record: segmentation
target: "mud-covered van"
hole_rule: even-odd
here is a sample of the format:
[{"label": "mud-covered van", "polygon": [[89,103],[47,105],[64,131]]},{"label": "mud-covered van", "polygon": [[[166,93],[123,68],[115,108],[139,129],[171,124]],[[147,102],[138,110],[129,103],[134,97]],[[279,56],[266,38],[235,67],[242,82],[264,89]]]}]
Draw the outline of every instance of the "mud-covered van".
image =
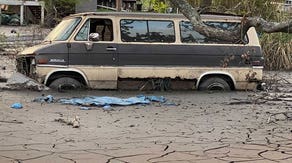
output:
[{"label": "mud-covered van", "polygon": [[[262,79],[263,59],[259,42],[256,31],[253,27],[248,31],[244,41],[237,44],[233,44],[209,38],[193,30],[191,23],[182,15],[168,14],[130,13],[108,12],[104,13],[84,13],[72,15],[63,19],[61,23],[53,29],[41,44],[24,50],[17,57],[17,70],[22,73],[52,88],[73,88],[86,87],[94,89],[116,89],[132,85],[139,90],[149,86],[153,88],[162,87],[175,87],[176,83],[188,83],[182,85],[193,89],[206,90],[220,89],[225,90],[243,90],[254,89]],[[224,29],[233,29],[240,25],[241,17],[214,15],[202,15],[204,22],[209,25]],[[132,84],[124,84],[128,82]]]}]

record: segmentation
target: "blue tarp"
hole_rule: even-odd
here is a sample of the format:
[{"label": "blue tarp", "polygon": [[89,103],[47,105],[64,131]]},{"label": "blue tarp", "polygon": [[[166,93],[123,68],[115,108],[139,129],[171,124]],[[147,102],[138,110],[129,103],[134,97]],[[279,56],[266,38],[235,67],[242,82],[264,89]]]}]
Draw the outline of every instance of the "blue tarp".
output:
[{"label": "blue tarp", "polygon": [[67,104],[77,105],[88,106],[99,106],[116,105],[125,106],[139,104],[148,104],[152,101],[159,102],[165,102],[165,98],[161,96],[162,97],[152,96],[146,96],[140,95],[136,97],[125,98],[121,98],[104,96],[104,97],[93,96],[82,98],[61,99],[59,101],[60,103]]},{"label": "blue tarp", "polygon": [[[149,96],[139,95],[135,97],[125,98],[110,97],[106,96],[101,97],[97,96],[92,96],[81,98],[64,98],[57,100],[54,99],[53,96],[50,95],[37,98],[32,101],[37,102],[46,102],[50,103],[54,101],[59,103],[72,105],[87,106],[92,106],[109,107],[113,105],[124,106],[134,105],[139,104],[150,104],[151,101],[155,102],[159,102],[163,103],[167,101],[166,100],[163,96]],[[84,106],[83,110],[87,110]]]}]

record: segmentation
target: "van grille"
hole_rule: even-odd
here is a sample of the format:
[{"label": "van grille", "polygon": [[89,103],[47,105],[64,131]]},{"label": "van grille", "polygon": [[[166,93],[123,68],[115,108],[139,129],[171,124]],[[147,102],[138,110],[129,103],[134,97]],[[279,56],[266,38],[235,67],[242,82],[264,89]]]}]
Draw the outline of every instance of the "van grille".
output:
[{"label": "van grille", "polygon": [[35,58],[33,57],[20,57],[16,59],[16,66],[17,72],[21,73],[31,78],[34,78],[35,76],[35,67],[36,66],[32,65],[32,60]]}]

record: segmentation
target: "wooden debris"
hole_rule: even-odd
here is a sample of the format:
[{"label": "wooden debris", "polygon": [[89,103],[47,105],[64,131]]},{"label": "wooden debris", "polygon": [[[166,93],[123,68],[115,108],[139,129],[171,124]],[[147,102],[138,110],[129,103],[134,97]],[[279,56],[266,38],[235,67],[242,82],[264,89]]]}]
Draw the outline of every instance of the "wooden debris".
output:
[{"label": "wooden debris", "polygon": [[[292,118],[292,112],[290,112],[286,111],[288,112],[284,112],[272,113],[270,114],[267,121],[268,124],[276,121],[283,120],[291,120]],[[282,117],[285,117],[280,119],[275,117],[277,116],[277,115],[282,115]]]},{"label": "wooden debris", "polygon": [[67,119],[61,118],[55,119],[55,122],[65,123],[65,124],[73,126],[73,128],[79,128],[80,126],[80,118],[77,116],[76,116],[72,119]]}]

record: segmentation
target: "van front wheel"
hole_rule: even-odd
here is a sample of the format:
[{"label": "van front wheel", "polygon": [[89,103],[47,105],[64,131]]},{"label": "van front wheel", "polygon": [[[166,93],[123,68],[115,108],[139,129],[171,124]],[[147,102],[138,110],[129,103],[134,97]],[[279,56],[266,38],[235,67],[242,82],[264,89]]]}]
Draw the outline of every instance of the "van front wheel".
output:
[{"label": "van front wheel", "polygon": [[229,91],[231,90],[230,86],[227,81],[219,77],[212,77],[208,78],[200,83],[199,88],[197,88],[201,91],[214,91],[212,90],[221,91]]},{"label": "van front wheel", "polygon": [[83,87],[83,84],[81,83],[77,80],[73,78],[69,77],[62,77],[60,78],[59,78],[53,81],[49,86],[51,88],[57,90],[75,90]]}]

